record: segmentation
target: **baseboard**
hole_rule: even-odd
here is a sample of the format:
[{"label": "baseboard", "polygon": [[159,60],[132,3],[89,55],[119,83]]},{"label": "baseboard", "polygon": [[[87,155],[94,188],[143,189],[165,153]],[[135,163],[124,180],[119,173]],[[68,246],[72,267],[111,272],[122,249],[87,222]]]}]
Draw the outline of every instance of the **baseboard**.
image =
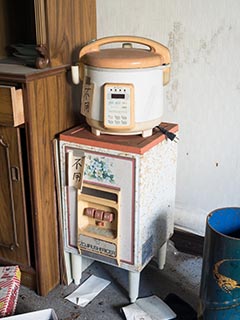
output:
[{"label": "baseboard", "polygon": [[204,237],[199,235],[184,231],[179,229],[175,229],[174,232],[173,236],[171,237],[171,241],[173,241],[176,248],[178,250],[182,252],[198,256],[202,256],[203,254]]}]

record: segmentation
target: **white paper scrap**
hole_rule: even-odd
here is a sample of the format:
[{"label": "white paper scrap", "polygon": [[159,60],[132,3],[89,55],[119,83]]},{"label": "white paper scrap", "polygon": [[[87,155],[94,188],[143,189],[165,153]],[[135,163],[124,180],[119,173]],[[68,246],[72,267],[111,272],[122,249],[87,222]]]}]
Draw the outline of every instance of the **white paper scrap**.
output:
[{"label": "white paper scrap", "polygon": [[127,320],[152,320],[152,318],[145,312],[139,307],[135,304],[131,304],[127,306],[122,308],[124,312],[125,316]]},{"label": "white paper scrap", "polygon": [[163,301],[158,297],[156,296],[153,296],[145,298],[137,299],[135,303],[130,305],[123,308],[124,313],[127,320],[168,320],[175,319],[176,315],[170,307]]},{"label": "white paper scrap", "polygon": [[91,275],[90,277],[73,292],[68,296],[64,299],[66,299],[82,307],[84,307],[91,301],[104,289],[111,283],[110,281]]}]

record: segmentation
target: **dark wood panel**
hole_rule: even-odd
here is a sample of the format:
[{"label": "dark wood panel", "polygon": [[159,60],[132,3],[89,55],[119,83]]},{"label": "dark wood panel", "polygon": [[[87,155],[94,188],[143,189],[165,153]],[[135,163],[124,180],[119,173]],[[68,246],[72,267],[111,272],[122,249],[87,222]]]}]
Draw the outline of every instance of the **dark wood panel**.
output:
[{"label": "dark wood panel", "polygon": [[96,37],[96,0],[40,0],[36,1],[30,0],[14,1],[4,0],[0,0],[0,59],[9,56],[6,48],[11,44],[46,44],[49,50],[51,66],[56,66],[64,64],[71,64],[75,54],[75,62],[81,45]]},{"label": "dark wood panel", "polygon": [[7,20],[7,27],[10,33],[10,44],[22,43],[27,44],[35,44],[36,42],[35,24],[34,13],[34,0],[9,1],[7,0],[7,5],[6,7],[8,15],[9,20]]},{"label": "dark wood panel", "polygon": [[7,1],[9,0],[0,0],[0,58],[6,57],[6,43],[9,43],[10,39],[10,31],[7,26],[7,22],[9,21],[9,17],[7,9]]},{"label": "dark wood panel", "polygon": [[51,66],[57,66],[63,64],[71,64],[74,62],[78,61],[78,55],[80,47],[88,41],[96,37],[96,4],[95,0],[46,0],[45,5],[47,28],[47,44],[49,49],[50,55]]},{"label": "dark wood panel", "polygon": [[66,81],[66,73],[64,72],[60,75],[52,76],[30,82],[26,86],[26,93],[28,102],[25,111],[26,128],[28,137],[29,160],[31,180],[31,191],[32,201],[34,205],[32,209],[34,213],[34,220],[36,256],[37,261],[36,266],[39,277],[38,287],[40,294],[44,295],[60,281],[59,276],[59,254],[57,222],[57,204],[56,199],[52,142],[56,135],[60,132],[71,126],[75,123],[75,118],[72,110],[69,91],[68,85]]},{"label": "dark wood panel", "polygon": [[26,210],[25,202],[23,174],[22,168],[21,151],[20,138],[19,129],[8,127],[0,127],[0,178],[1,182],[0,187],[0,210],[1,214],[0,233],[0,254],[1,258],[9,261],[9,263],[15,263],[25,265],[30,265],[30,259],[28,239],[28,234]]},{"label": "dark wood panel", "polygon": [[0,58],[4,58],[8,55],[7,48],[10,44],[22,43],[29,44],[29,43],[34,44],[36,43],[35,27],[34,10],[34,1],[32,0],[11,1],[7,0],[0,0]]}]

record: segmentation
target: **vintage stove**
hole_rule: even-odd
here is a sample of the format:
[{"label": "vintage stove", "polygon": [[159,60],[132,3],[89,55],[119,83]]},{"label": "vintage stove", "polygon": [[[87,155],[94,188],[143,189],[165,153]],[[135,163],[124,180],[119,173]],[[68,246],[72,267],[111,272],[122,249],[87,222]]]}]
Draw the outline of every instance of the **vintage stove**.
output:
[{"label": "vintage stove", "polygon": [[[173,231],[173,213],[175,198],[177,151],[177,144],[165,137],[158,129],[154,129],[152,136],[145,138],[139,135],[129,137],[120,135],[106,135],[96,136],[84,125],[69,130],[61,134],[59,139],[63,214],[64,243],[65,251],[72,255],[73,271],[73,277],[76,283],[80,281],[82,269],[82,258],[88,258],[121,268],[129,271],[129,293],[130,299],[133,303],[138,295],[140,272],[153,257],[157,257],[159,268],[163,269],[166,256],[166,244]],[[177,132],[178,128],[176,124],[162,123],[161,126],[172,132]]]}]

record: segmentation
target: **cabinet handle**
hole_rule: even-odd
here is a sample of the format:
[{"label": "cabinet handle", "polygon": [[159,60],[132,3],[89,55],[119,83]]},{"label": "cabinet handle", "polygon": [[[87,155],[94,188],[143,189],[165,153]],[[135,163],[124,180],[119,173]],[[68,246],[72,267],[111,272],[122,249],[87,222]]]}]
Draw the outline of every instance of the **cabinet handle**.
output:
[{"label": "cabinet handle", "polygon": [[20,180],[19,168],[16,166],[12,166],[11,169],[11,175],[12,181],[19,182]]},{"label": "cabinet handle", "polygon": [[[17,247],[19,247],[18,239],[17,234],[16,215],[14,203],[14,199],[13,188],[11,178],[11,173],[9,145],[4,140],[2,136],[0,136],[0,146],[4,148],[5,154],[8,170],[8,175],[11,203],[11,213],[12,227],[13,239],[13,243],[0,243],[0,246],[6,248],[7,248],[12,251]],[[19,178],[19,173],[17,175]],[[13,167],[11,168],[15,168],[17,167]]]},{"label": "cabinet handle", "polygon": [[15,247],[17,246],[17,247],[20,245],[16,244],[18,245],[11,243],[13,244],[8,244],[0,243],[0,245],[1,247],[9,249],[10,251],[14,251]]}]

